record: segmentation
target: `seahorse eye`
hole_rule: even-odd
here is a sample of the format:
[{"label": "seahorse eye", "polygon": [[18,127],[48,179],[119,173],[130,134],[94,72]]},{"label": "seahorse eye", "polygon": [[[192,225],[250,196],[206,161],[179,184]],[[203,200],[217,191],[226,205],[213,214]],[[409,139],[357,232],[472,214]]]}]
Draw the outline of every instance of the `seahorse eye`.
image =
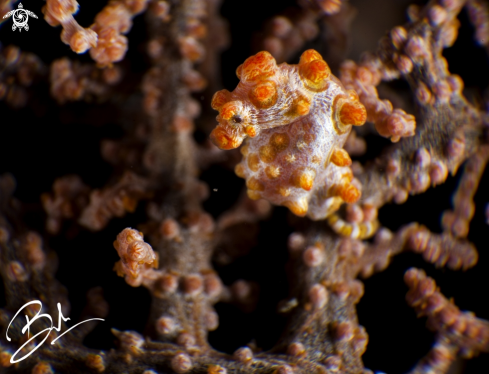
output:
[{"label": "seahorse eye", "polygon": [[243,122],[243,119],[238,115],[234,115],[231,119],[232,122],[236,124],[239,124]]}]

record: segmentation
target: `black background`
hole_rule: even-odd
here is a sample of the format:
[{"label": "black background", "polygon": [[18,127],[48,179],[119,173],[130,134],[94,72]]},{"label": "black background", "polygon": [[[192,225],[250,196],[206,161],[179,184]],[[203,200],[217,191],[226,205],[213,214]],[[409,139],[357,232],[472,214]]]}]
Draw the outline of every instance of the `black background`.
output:
[{"label": "black background", "polygon": [[[135,227],[145,221],[144,204],[140,204],[136,212],[119,219],[113,219],[102,232],[93,233],[81,228],[74,237],[72,227],[68,223],[58,237],[51,237],[44,232],[44,215],[40,202],[40,193],[51,191],[53,180],[67,174],[79,174],[84,182],[94,188],[102,188],[114,171],[100,156],[100,140],[108,138],[120,138],[124,134],[117,122],[117,108],[109,104],[70,103],[59,107],[49,97],[49,85],[41,83],[36,85],[26,107],[18,111],[0,102],[0,173],[9,172],[15,176],[18,185],[15,196],[25,204],[25,221],[28,226],[44,235],[46,245],[57,252],[60,264],[56,279],[68,287],[72,322],[76,320],[84,305],[86,290],[101,285],[111,308],[108,317],[84,341],[90,347],[104,349],[112,348],[114,339],[109,328],[144,331],[151,298],[145,288],[131,288],[111,270],[118,258],[111,242],[124,227]],[[417,319],[414,311],[405,302],[406,287],[403,281],[404,270],[414,266],[425,269],[448,298],[453,297],[460,309],[474,311],[478,317],[489,319],[489,265],[488,242],[489,226],[485,224],[484,208],[489,201],[489,173],[487,169],[475,197],[476,211],[471,224],[469,238],[479,250],[479,262],[473,269],[463,272],[440,269],[424,262],[420,256],[408,253],[397,256],[387,270],[365,281],[365,295],[358,305],[359,320],[369,333],[369,344],[363,359],[367,368],[392,374],[406,372],[430,349],[435,336],[425,328],[425,318]],[[226,285],[240,278],[256,281],[260,284],[260,300],[256,311],[247,314],[232,306],[224,304],[215,305],[221,319],[219,328],[210,334],[210,343],[217,349],[230,352],[254,339],[257,345],[265,350],[271,348],[280,336],[285,320],[275,313],[277,302],[287,296],[287,280],[284,268],[287,258],[286,239],[292,230],[288,224],[286,208],[274,208],[272,216],[260,224],[259,244],[248,255],[227,266],[216,267]],[[222,16],[228,21],[231,34],[231,43],[221,56],[223,87],[232,90],[237,83],[235,68],[254,52],[251,40],[262,29],[266,20],[295,4],[290,0],[259,0],[240,1],[225,0],[221,9]],[[479,106],[483,106],[483,94],[489,82],[489,62],[485,51],[473,39],[473,29],[464,10],[459,17],[462,24],[457,42],[444,52],[451,72],[460,75],[465,83],[467,96]],[[388,204],[379,211],[381,223],[392,230],[414,221],[422,223],[434,232],[441,232],[440,221],[442,211],[451,208],[451,196],[458,183],[459,173],[444,184],[410,199],[403,205]],[[37,14],[39,19],[30,19],[28,32],[12,32],[10,19],[0,26],[0,42],[5,46],[13,44],[38,55],[46,65],[63,56],[89,62],[89,55],[78,56],[59,40],[60,28],[52,28],[44,22],[41,11],[42,1],[22,1],[25,8]],[[209,184],[211,194],[203,207],[215,217],[233,205],[243,186],[243,181],[218,165],[203,171],[200,178]],[[354,28],[352,58],[358,58],[354,49],[372,49],[371,41],[362,39],[365,25],[375,25],[378,20],[392,20],[391,28],[403,19],[407,1],[398,1],[386,11],[381,5],[368,12],[360,1],[351,2],[361,8],[357,18],[360,27]],[[137,92],[140,79],[148,66],[143,43],[146,38],[144,16],[137,16],[129,36],[130,49],[123,64],[131,71],[132,78],[127,80],[126,92]],[[80,11],[75,17],[82,26],[88,27],[104,3],[91,1],[80,1]],[[485,354],[467,362],[461,373],[480,373],[489,368],[489,355]],[[367,136],[368,152],[361,161],[373,158],[390,141],[374,136]],[[389,86],[400,91],[408,91],[405,82],[392,82]],[[378,31],[367,30],[379,38],[388,28]],[[206,103],[209,98],[197,93],[196,99]],[[0,306],[6,305],[0,288]]]}]

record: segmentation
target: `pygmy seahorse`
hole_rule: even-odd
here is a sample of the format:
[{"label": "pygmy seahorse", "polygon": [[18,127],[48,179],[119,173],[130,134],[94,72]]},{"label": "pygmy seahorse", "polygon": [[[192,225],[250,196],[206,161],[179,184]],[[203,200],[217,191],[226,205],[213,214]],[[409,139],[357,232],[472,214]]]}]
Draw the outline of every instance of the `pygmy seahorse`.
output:
[{"label": "pygmy seahorse", "polygon": [[217,118],[219,125],[211,132],[211,139],[215,145],[224,150],[236,148],[246,139],[241,151],[244,159],[234,168],[237,175],[245,179],[250,199],[265,199],[275,204],[285,206],[298,216],[307,216],[315,220],[327,218],[338,209],[343,202],[354,203],[361,197],[360,185],[354,178],[350,168],[351,160],[347,152],[342,148],[353,126],[363,125],[366,120],[366,111],[353,90],[346,90],[317,51],[309,49],[302,54],[298,65],[278,64],[270,53],[263,51],[247,59],[236,71],[240,82],[234,91],[222,90],[217,92],[212,99],[212,108],[219,111]]}]

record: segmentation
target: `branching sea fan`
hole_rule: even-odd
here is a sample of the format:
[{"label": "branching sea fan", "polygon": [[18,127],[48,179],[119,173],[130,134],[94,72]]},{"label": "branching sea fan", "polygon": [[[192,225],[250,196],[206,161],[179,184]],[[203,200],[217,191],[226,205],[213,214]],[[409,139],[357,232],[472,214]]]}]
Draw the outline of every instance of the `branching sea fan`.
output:
[{"label": "branching sea fan", "polygon": [[[74,0],[47,0],[41,3],[24,1],[23,9],[37,15],[22,32],[12,32],[13,17],[0,18],[0,273],[3,285],[0,297],[0,373],[104,373],[161,374],[165,373],[360,374],[377,373],[448,374],[489,372],[489,331],[487,238],[489,219],[489,178],[484,174],[489,157],[489,121],[486,90],[489,83],[489,2],[481,0],[438,0],[424,1],[356,0],[241,1],[235,0],[116,0],[78,3]],[[0,17],[21,8],[17,1],[0,0]]]}]

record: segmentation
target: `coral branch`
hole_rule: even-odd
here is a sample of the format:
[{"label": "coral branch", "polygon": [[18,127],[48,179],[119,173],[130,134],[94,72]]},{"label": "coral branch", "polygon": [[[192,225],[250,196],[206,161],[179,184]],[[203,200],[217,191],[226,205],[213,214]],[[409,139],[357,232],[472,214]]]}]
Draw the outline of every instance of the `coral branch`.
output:
[{"label": "coral branch", "polygon": [[476,191],[483,172],[489,160],[489,145],[480,146],[480,152],[470,157],[466,164],[457,190],[453,197],[454,210],[444,212],[442,219],[442,224],[445,230],[458,237],[467,237],[469,230],[469,224],[475,212],[475,205],[473,201],[473,197]]},{"label": "coral branch", "polygon": [[[437,185],[444,182],[449,172],[454,174],[464,160],[479,149],[479,140],[482,136],[483,128],[483,117],[477,109],[466,101],[462,94],[463,85],[460,77],[449,74],[445,58],[441,54],[443,48],[452,45],[456,37],[459,24],[456,16],[463,4],[456,2],[448,2],[443,6],[430,3],[423,11],[426,17],[419,15],[414,17],[412,22],[404,27],[394,28],[382,42],[375,55],[368,55],[364,63],[375,68],[368,71],[368,82],[378,82],[381,76],[371,74],[376,69],[381,69],[383,79],[389,79],[405,76],[414,91],[417,105],[417,136],[406,139],[398,145],[388,150],[374,163],[366,167],[356,176],[363,184],[363,195],[366,201],[376,207],[392,199],[398,203],[404,202],[410,194],[423,192],[431,185]],[[402,58],[409,62],[410,69],[403,69],[400,64],[395,65],[391,63]],[[379,165],[386,170],[386,174],[377,172]],[[368,111],[369,103],[364,103]]]},{"label": "coral branch", "polygon": [[388,265],[393,256],[407,250],[422,254],[425,260],[438,266],[446,266],[452,269],[457,270],[461,268],[465,270],[476,265],[478,258],[478,253],[472,244],[464,240],[459,240],[448,233],[436,234],[430,232],[426,227],[414,223],[401,228],[398,232],[394,234],[387,229],[383,228],[378,231],[373,245],[367,245],[357,242],[350,244],[360,248],[362,255],[359,261],[354,265],[359,268],[360,274],[364,277],[369,277],[375,272],[384,270]]},{"label": "coral branch", "polygon": [[488,48],[489,44],[489,11],[488,4],[482,1],[478,0],[469,0],[466,5],[469,16],[475,28],[475,37],[478,42]]},{"label": "coral branch", "polygon": [[102,70],[90,65],[82,65],[76,62],[72,62],[66,58],[52,62],[50,75],[51,87],[51,94],[61,105],[67,101],[75,101],[84,98],[94,96],[100,99],[108,96],[112,92],[111,87],[119,82],[122,74],[118,67],[113,67]]},{"label": "coral branch", "polygon": [[114,268],[119,276],[125,276],[126,282],[133,286],[138,286],[143,283],[147,284],[150,281],[155,279],[156,275],[153,269],[158,267],[158,262],[157,257],[150,245],[144,242],[142,234],[133,229],[126,228],[117,236],[117,240],[113,243],[121,260],[115,264]]},{"label": "coral branch", "polygon": [[145,10],[147,5],[148,0],[112,0],[95,18],[94,24],[88,28],[81,27],[76,21],[73,16],[78,10],[79,5],[76,0],[47,0],[46,4],[43,8],[43,12],[46,20],[52,27],[62,25],[61,41],[70,46],[73,51],[80,54],[90,50],[91,57],[97,62],[99,66],[109,66],[113,63],[122,60],[127,50],[127,38],[121,34],[129,32],[132,25],[131,18]]},{"label": "coral branch", "polygon": [[63,29],[61,36],[61,40],[66,44],[70,45],[72,50],[77,53],[84,53],[89,49],[97,45],[97,33],[91,29],[81,27],[75,20],[72,14],[76,13],[78,10],[78,4],[76,0],[49,0],[43,8],[43,13],[47,23],[54,27],[61,25]]},{"label": "coral branch", "polygon": [[414,307],[419,316],[428,316],[427,326],[431,329],[438,332],[439,336],[439,340],[444,340],[457,347],[457,353],[465,357],[472,357],[482,351],[486,353],[489,349],[489,322],[475,317],[472,313],[462,312],[454,305],[452,301],[447,300],[437,289],[436,285],[433,279],[429,277],[421,270],[413,268],[406,272],[404,279],[410,290],[407,295],[406,298],[410,306]]},{"label": "coral branch", "polygon": [[93,190],[90,194],[90,204],[83,210],[79,219],[80,224],[95,231],[103,228],[113,216],[119,217],[123,216],[126,212],[134,212],[140,199],[150,196],[149,187],[149,182],[142,178],[131,172],[126,172],[119,181],[114,185],[101,190]]},{"label": "coral branch", "polygon": [[415,121],[414,116],[407,114],[401,109],[394,109],[391,103],[387,100],[383,100],[379,99],[376,87],[381,81],[383,70],[377,61],[369,61],[358,66],[352,61],[347,61],[342,64],[340,71],[340,79],[347,89],[355,90],[358,93],[360,101],[365,105],[367,112],[367,120],[374,123],[379,134],[385,137],[390,137],[393,142],[399,141],[401,137],[413,136],[415,129]]},{"label": "coral branch", "polygon": [[14,46],[8,46],[4,48],[0,47],[0,100],[6,101],[8,105],[14,108],[21,108],[25,106],[29,97],[27,89],[37,80],[45,76],[46,72],[46,67],[36,55],[25,52],[21,52],[19,48]]},{"label": "coral branch", "polygon": [[[0,95],[2,111],[1,171],[9,167],[21,185],[15,193],[15,180],[9,173],[0,177],[0,275],[6,292],[0,294],[0,371],[9,373],[248,374],[372,374],[362,361],[369,339],[373,341],[372,355],[365,362],[376,370],[396,371],[387,366],[391,358],[414,374],[448,373],[463,359],[489,352],[489,322],[457,308],[422,270],[407,270],[408,302],[436,334],[430,351],[417,331],[410,339],[402,330],[408,319],[396,306],[389,280],[401,277],[396,269],[409,267],[414,256],[400,256],[390,272],[362,284],[358,277],[367,278],[387,268],[394,255],[411,250],[436,267],[466,270],[474,285],[462,284],[464,301],[480,297],[488,260],[482,252],[479,259],[480,202],[487,204],[485,171],[489,158],[488,113],[463,96],[477,97],[487,83],[473,52],[486,53],[466,40],[473,24],[477,43],[486,46],[487,5],[479,0],[430,0],[425,7],[409,6],[409,23],[394,27],[381,39],[375,52],[367,52],[358,62],[344,61],[351,36],[360,44],[375,30],[376,16],[388,19],[401,10],[391,0],[372,6],[372,15],[356,9],[345,0],[298,0],[298,7],[284,10],[288,2],[273,1],[273,15],[261,3],[213,0],[107,0],[104,4],[84,3],[82,10],[96,14],[93,25],[85,29],[75,21],[76,0],[47,0],[43,12],[51,26],[62,25],[61,40],[78,53],[89,51],[95,62],[82,63],[86,55],[73,60],[37,44],[37,35],[22,40],[24,50],[36,50],[50,65],[50,75],[41,59],[14,46],[0,47]],[[381,207],[392,200],[398,204],[443,183],[465,163],[451,210],[444,213],[441,233],[434,233],[414,220],[435,228],[451,182],[409,202],[411,210]],[[254,48],[253,41],[266,50],[249,57],[236,70],[239,82],[233,92],[221,88],[232,84],[220,63]],[[112,65],[124,58],[134,17],[148,9],[130,35],[132,51],[120,65]],[[414,345],[428,354],[416,364],[412,356]],[[467,80],[449,72],[454,53],[464,57],[451,67]],[[241,44],[251,28],[265,31]],[[10,8],[12,1],[0,1],[0,9]],[[481,302],[473,310],[485,316]],[[228,175],[233,169],[245,182]],[[381,225],[401,227],[394,233]],[[91,318],[107,320],[77,324]],[[217,126],[210,108],[218,111]],[[382,338],[380,330],[389,332],[389,339]],[[298,64],[282,62],[298,57]],[[71,296],[59,282],[66,282]],[[365,303],[357,306],[365,291]]]},{"label": "coral branch", "polygon": [[287,60],[303,48],[305,43],[313,39],[318,35],[319,31],[317,20],[320,16],[319,8],[306,4],[302,9],[290,10],[282,15],[277,16],[273,18],[268,22],[264,37],[260,44],[260,48],[270,52],[279,63]]},{"label": "coral branch", "polygon": [[46,230],[54,235],[60,231],[62,220],[77,217],[82,209],[88,201],[88,195],[89,189],[77,175],[71,175],[57,179],[53,185],[53,194],[45,193],[41,195],[41,199],[44,209],[48,215],[48,219],[46,222]]}]

